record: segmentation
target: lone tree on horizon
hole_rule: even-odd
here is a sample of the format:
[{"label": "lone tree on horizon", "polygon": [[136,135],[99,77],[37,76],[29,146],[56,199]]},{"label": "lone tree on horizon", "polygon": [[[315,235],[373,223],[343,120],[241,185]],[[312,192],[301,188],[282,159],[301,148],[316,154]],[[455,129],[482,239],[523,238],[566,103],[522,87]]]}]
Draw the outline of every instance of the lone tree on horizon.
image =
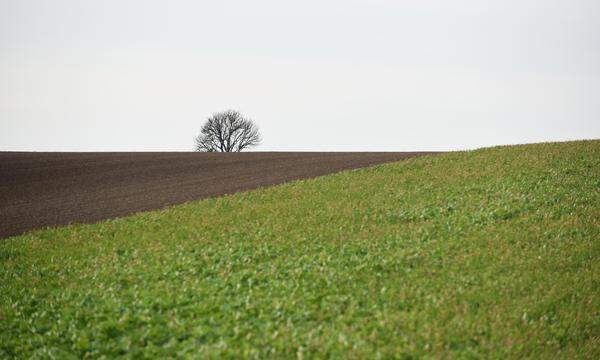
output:
[{"label": "lone tree on horizon", "polygon": [[233,110],[226,110],[228,111],[218,112],[209,117],[202,127],[200,134],[195,138],[196,144],[196,151],[209,152],[239,152],[247,148],[259,145],[261,141],[257,126],[249,119],[243,117],[239,111]]}]

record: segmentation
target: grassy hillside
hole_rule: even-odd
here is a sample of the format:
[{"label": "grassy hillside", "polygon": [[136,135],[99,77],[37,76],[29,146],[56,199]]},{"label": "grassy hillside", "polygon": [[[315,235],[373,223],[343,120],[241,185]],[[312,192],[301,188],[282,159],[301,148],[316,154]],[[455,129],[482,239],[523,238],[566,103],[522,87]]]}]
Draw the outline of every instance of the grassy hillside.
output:
[{"label": "grassy hillside", "polygon": [[171,356],[324,357],[372,358],[376,357],[447,356],[599,358],[600,348],[600,141],[501,147],[426,157],[281,185],[94,224],[39,231],[0,242],[0,357],[63,356]]}]

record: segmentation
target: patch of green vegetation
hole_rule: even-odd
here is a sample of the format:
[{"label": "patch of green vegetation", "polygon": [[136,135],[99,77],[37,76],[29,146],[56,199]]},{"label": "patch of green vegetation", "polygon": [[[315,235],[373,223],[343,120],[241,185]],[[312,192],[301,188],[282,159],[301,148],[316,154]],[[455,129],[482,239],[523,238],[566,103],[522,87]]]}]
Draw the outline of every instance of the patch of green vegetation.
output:
[{"label": "patch of green vegetation", "polygon": [[193,357],[334,357],[357,358],[471,357],[600,358],[600,140],[491,148],[413,159],[206,200],[91,225],[80,225],[40,231],[0,241],[0,357]]}]

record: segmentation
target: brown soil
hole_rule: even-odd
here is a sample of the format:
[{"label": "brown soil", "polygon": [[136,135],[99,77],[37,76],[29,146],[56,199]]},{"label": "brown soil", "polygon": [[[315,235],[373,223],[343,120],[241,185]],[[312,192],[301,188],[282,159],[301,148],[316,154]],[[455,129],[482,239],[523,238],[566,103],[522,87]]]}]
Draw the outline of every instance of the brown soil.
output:
[{"label": "brown soil", "polygon": [[221,195],[294,180],[314,177],[342,170],[363,167],[381,163],[400,160],[429,153],[315,153],[311,152],[273,153],[254,152],[229,154],[205,153],[32,153],[0,152],[0,238],[20,234],[32,229],[76,223],[86,223],[169,206],[192,200]]}]

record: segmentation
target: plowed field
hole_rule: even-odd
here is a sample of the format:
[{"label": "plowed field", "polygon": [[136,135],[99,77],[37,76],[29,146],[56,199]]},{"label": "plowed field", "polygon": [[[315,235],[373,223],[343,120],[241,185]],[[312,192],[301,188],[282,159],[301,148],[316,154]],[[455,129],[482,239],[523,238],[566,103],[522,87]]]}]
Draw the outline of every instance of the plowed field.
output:
[{"label": "plowed field", "polygon": [[164,207],[193,200],[282,183],[291,180],[315,177],[338,171],[405,159],[430,153],[324,153],[302,152],[213,154],[209,153],[31,153],[5,152],[0,154],[0,238],[18,234],[32,229],[76,223],[86,223]]}]

